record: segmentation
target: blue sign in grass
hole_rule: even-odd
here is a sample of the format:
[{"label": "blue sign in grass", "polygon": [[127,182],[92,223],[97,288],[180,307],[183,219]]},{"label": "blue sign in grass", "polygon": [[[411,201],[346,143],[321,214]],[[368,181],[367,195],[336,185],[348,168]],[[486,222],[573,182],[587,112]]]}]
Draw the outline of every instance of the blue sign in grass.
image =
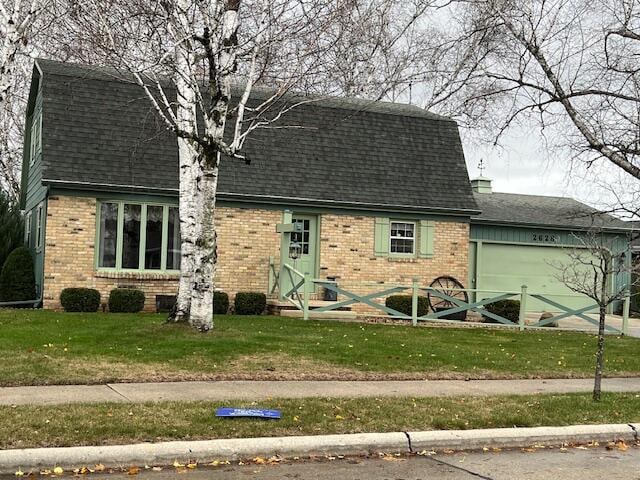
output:
[{"label": "blue sign in grass", "polygon": [[281,419],[281,410],[258,409],[238,408],[222,407],[217,409],[215,415],[219,417],[233,418],[238,417],[262,418],[269,419]]}]

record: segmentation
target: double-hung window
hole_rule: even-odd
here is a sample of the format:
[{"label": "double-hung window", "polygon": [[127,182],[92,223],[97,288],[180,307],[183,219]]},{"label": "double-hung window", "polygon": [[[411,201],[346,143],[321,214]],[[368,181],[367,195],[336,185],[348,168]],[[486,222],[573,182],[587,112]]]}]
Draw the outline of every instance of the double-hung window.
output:
[{"label": "double-hung window", "polygon": [[25,245],[30,248],[31,246],[31,234],[32,222],[31,224],[32,216],[32,212],[30,211],[26,214],[25,218],[25,222],[24,241]]},{"label": "double-hung window", "polygon": [[415,252],[415,222],[404,222],[390,221],[390,237],[389,252],[392,254],[400,254],[413,255]]},{"label": "double-hung window", "polygon": [[97,268],[104,269],[150,271],[165,271],[180,270],[180,235],[178,207],[170,205],[149,204],[118,201],[104,201],[99,204],[97,232]]},{"label": "double-hung window", "polygon": [[44,206],[42,203],[37,206],[36,213],[35,247],[38,252],[42,247],[43,240],[44,220]]}]

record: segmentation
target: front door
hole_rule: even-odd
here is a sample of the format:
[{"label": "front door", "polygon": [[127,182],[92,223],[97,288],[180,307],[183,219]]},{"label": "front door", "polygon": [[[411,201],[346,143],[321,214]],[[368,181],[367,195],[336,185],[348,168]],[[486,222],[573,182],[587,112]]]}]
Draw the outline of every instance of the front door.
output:
[{"label": "front door", "polygon": [[[299,244],[300,255],[295,259],[289,257],[289,245],[283,246],[281,254],[284,258],[284,263],[292,267],[301,274],[310,273],[311,279],[315,277],[317,272],[316,268],[317,252],[317,217],[306,215],[293,215],[292,223],[299,225],[291,235],[291,243],[295,242]],[[283,277],[281,282],[282,288],[281,292],[287,292],[293,287],[289,275],[284,270],[281,274]],[[313,292],[313,285],[310,281],[308,285],[309,292]],[[297,278],[294,274],[294,281],[298,282]],[[302,287],[300,287],[300,294],[302,294]]]}]

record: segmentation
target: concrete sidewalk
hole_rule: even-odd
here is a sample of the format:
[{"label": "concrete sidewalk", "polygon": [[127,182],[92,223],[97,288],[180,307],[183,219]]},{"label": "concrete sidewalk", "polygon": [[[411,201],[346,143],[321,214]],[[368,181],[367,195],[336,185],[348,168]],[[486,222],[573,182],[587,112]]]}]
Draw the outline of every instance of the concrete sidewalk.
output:
[{"label": "concrete sidewalk", "polygon": [[[593,387],[593,379],[534,379],[530,380],[485,380],[365,381],[222,381],[200,382],[132,383],[98,385],[81,385],[6,387],[0,388],[0,405],[48,405],[77,403],[122,402],[138,403],[164,401],[187,401],[262,400],[270,398],[339,397],[404,396],[413,397],[556,393],[589,392]],[[613,392],[640,392],[640,377],[628,378],[609,378],[603,380],[603,390]]]}]

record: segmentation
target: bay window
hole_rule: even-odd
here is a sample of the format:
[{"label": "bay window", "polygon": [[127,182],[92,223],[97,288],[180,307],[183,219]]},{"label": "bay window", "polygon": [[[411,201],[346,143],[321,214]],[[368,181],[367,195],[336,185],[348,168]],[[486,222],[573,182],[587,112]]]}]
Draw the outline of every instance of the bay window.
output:
[{"label": "bay window", "polygon": [[97,228],[97,268],[104,269],[148,271],[173,271],[180,269],[180,236],[178,206],[115,201],[104,201],[99,204]]}]

